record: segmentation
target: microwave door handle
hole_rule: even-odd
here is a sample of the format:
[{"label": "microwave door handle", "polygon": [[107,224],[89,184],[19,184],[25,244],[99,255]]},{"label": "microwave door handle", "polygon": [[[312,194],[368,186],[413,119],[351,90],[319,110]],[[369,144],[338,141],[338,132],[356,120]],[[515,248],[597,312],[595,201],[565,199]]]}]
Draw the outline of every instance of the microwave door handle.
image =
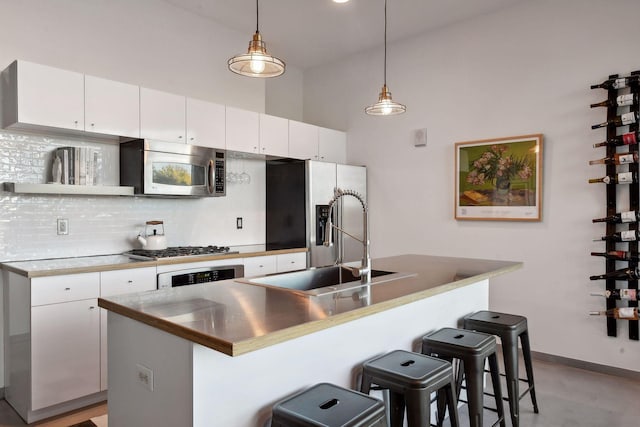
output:
[{"label": "microwave door handle", "polygon": [[215,166],[214,161],[210,158],[208,165],[208,176],[207,189],[210,195],[214,192],[215,182]]}]

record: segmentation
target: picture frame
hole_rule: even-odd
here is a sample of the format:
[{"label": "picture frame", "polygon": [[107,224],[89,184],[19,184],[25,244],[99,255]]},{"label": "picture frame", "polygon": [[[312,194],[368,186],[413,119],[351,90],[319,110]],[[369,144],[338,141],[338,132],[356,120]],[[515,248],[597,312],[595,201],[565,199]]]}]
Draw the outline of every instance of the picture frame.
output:
[{"label": "picture frame", "polygon": [[454,216],[458,220],[542,221],[543,134],[538,134],[524,135],[455,143],[455,199]]}]

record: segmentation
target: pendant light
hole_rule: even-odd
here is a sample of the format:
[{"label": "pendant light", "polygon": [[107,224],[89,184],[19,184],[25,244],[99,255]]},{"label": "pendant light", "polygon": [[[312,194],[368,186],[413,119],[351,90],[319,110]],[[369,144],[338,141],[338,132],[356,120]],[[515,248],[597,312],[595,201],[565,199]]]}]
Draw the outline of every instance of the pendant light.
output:
[{"label": "pendant light", "polygon": [[393,101],[391,93],[388,88],[386,82],[387,54],[387,0],[385,0],[384,5],[384,83],[376,103],[365,108],[366,114],[373,115],[397,115],[406,112],[406,106],[402,104]]},{"label": "pendant light", "polygon": [[268,54],[264,42],[259,31],[259,23],[258,0],[256,0],[256,31],[252,39],[249,43],[249,47],[246,54],[237,55],[228,60],[228,68],[233,72],[244,76],[265,78],[281,76],[285,71],[285,63],[280,59]]}]

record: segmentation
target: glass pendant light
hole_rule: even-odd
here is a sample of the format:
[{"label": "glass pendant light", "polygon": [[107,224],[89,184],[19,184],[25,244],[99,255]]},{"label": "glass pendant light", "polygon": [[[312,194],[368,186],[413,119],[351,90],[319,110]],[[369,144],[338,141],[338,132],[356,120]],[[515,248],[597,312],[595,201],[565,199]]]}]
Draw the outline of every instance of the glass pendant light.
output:
[{"label": "glass pendant light", "polygon": [[233,72],[245,76],[267,78],[281,76],[285,71],[285,63],[277,57],[272,56],[267,53],[266,46],[259,31],[259,23],[258,0],[256,0],[256,31],[251,41],[250,41],[248,50],[246,54],[237,55],[228,60],[228,68]]},{"label": "glass pendant light", "polygon": [[402,104],[393,101],[391,93],[388,88],[386,81],[387,53],[387,0],[385,0],[384,5],[384,83],[376,103],[365,108],[366,114],[373,115],[397,115],[406,112],[406,106]]}]

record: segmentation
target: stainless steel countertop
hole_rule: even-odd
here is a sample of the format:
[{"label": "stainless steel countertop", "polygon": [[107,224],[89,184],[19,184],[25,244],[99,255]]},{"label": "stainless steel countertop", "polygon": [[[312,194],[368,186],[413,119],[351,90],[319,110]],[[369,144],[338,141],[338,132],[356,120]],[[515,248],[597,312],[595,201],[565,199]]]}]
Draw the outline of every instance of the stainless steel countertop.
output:
[{"label": "stainless steel countertop", "polygon": [[105,271],[163,265],[180,264],[213,260],[232,259],[274,255],[287,253],[306,252],[306,248],[266,251],[265,245],[232,246],[231,250],[239,252],[232,254],[217,254],[189,257],[166,258],[145,261],[132,259],[126,256],[118,254],[112,255],[102,255],[82,257],[60,258],[7,262],[0,264],[3,269],[31,278],[58,275]]},{"label": "stainless steel countertop", "polygon": [[461,287],[521,268],[521,262],[499,261],[418,255],[401,255],[373,260],[373,267],[382,270],[411,273],[416,275],[371,286],[371,297],[368,303],[352,298],[353,290],[345,293],[320,296],[306,296],[230,280],[206,284],[189,286],[99,299],[99,306],[178,336],[233,356],[253,351],[333,326]]}]

